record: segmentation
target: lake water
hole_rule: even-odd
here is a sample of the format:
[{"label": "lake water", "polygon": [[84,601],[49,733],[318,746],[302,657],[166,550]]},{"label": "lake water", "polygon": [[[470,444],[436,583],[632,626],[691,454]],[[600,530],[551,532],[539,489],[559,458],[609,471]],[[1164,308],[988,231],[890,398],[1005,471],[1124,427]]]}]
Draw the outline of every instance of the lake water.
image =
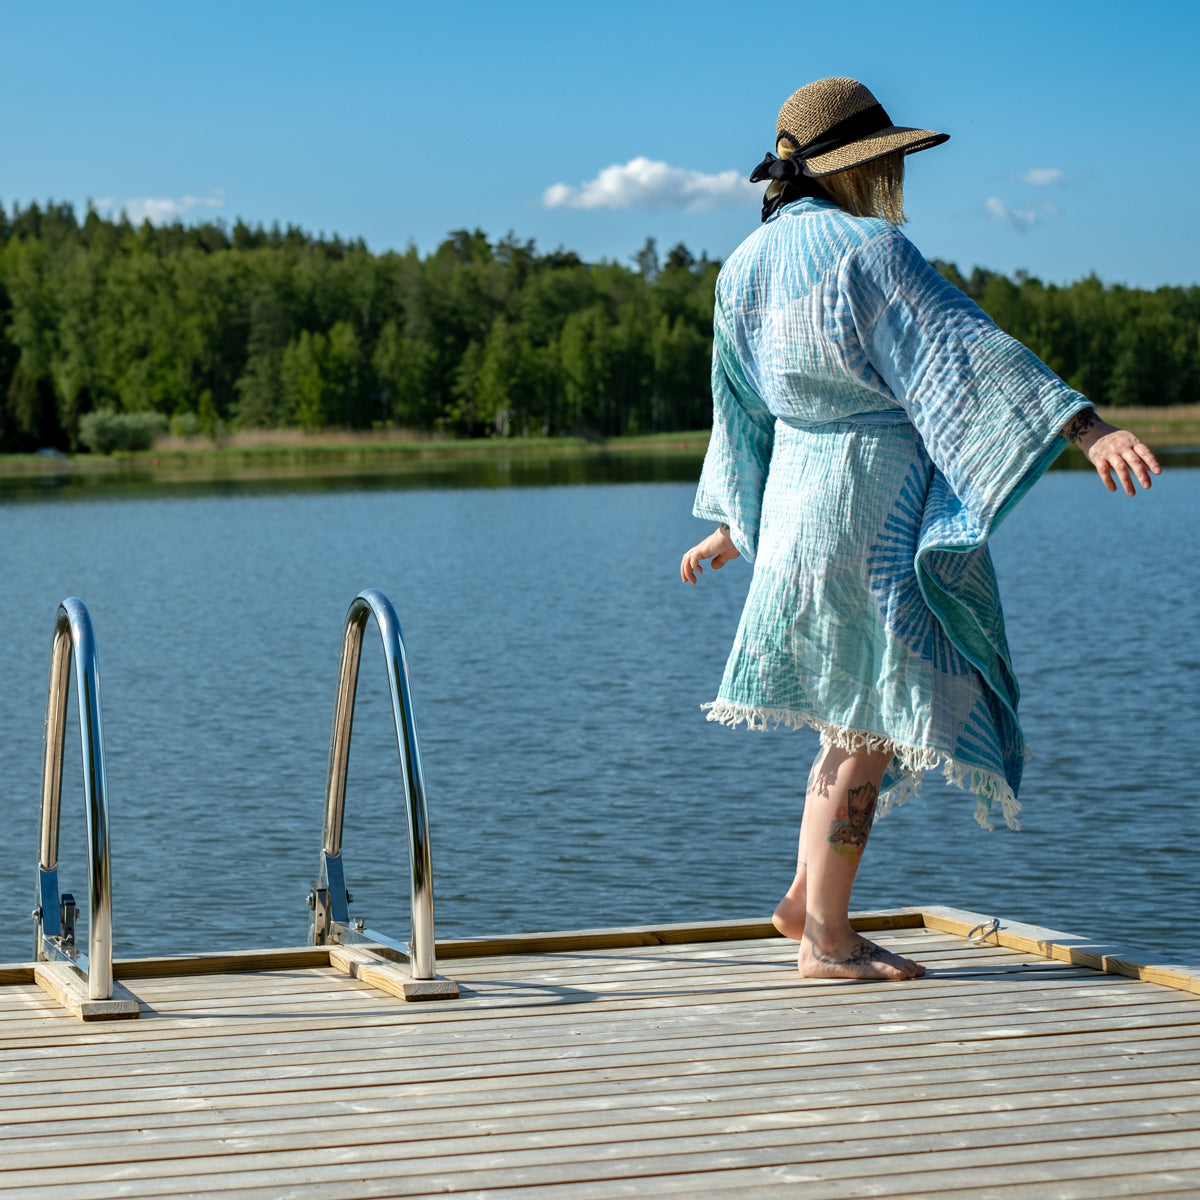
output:
[{"label": "lake water", "polygon": [[[8,835],[0,843],[0,962],[29,959],[47,673],[55,608],[69,594],[89,604],[99,646],[111,811],[115,950],[120,956],[301,944],[307,931],[306,893],[318,863],[330,719],[344,613],[357,590],[377,586],[392,598],[406,633],[428,785],[439,936],[767,915],[792,875],[803,785],[817,742],[810,733],[733,731],[705,723],[699,706],[714,694],[750,576],[742,561],[690,588],[678,581],[678,558],[707,528],[690,517],[692,489],[672,463],[655,482],[460,488],[341,483],[338,490],[6,493],[0,497],[0,812]],[[1052,471],[993,541],[1034,758],[1026,774],[1022,833],[980,831],[970,797],[929,779],[923,796],[877,823],[855,893],[855,908],[942,903],[1100,937],[1178,961],[1200,962],[1198,814],[1200,471],[1177,467],[1134,501],[1106,494],[1089,472]],[[345,864],[357,915],[395,936],[408,936],[406,848],[397,762],[378,639],[372,626],[365,644],[347,798]],[[60,881],[82,901],[88,891],[77,726],[68,725]]]}]

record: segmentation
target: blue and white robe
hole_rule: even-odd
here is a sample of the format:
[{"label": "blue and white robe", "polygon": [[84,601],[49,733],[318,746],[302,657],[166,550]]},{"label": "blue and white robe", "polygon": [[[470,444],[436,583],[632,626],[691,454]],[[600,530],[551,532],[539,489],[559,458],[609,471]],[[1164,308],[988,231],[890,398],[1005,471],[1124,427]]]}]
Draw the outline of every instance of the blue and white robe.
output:
[{"label": "blue and white robe", "polygon": [[728,524],[736,547],[755,566],[751,587],[717,699],[708,707],[708,719],[728,724],[810,726],[837,747],[891,750],[894,756],[880,796],[880,812],[917,789],[923,770],[937,767],[978,796],[977,819],[987,827],[993,802],[1015,828],[1025,744],[1017,717],[1018,696],[987,537],[1065,446],[1059,430],[1088,403],[933,269],[905,237],[882,220],[858,218],[825,201],[803,198],[781,208],[734,251],[719,275],[714,316],[713,429],[695,502],[694,515]]}]

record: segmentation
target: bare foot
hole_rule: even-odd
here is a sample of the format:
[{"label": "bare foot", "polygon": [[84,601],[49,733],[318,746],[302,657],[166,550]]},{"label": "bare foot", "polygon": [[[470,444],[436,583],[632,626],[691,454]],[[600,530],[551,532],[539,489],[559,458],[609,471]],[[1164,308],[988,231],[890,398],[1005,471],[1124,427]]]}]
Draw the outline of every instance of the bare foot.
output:
[{"label": "bare foot", "polygon": [[852,940],[820,949],[807,940],[802,943],[798,958],[798,968],[801,975],[808,978],[903,980],[922,977],[926,968],[912,960],[893,953],[854,933]]},{"label": "bare foot", "polygon": [[775,927],[783,936],[798,941],[803,938],[806,915],[806,908],[803,896],[795,897],[789,892],[781,901],[773,913],[772,922]]}]

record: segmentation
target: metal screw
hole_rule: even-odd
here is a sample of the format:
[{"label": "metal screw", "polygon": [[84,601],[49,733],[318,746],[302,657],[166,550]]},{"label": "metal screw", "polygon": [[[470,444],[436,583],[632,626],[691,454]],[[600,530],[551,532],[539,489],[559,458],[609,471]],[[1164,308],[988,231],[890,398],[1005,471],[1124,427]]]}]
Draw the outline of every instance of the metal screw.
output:
[{"label": "metal screw", "polygon": [[33,909],[31,916],[32,920],[37,921],[41,920],[43,913],[44,912],[40,906]]}]

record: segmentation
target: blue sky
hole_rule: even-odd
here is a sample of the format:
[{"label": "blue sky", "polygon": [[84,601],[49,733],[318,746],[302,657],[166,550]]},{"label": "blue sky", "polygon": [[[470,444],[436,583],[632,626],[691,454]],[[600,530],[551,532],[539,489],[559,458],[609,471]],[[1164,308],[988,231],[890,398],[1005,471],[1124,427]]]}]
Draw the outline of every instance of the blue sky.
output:
[{"label": "blue sky", "polygon": [[1200,282],[1200,239],[1197,235],[1200,0],[975,3],[971,0],[761,4],[644,0],[640,3],[348,3],[264,2],[46,4],[0,0],[0,202],[71,201],[158,219],[275,221],[366,240],[372,249],[434,248],[451,229],[468,227],[575,250],[586,259],[629,260],[648,236],[722,259],[757,222],[757,200],[739,181],[772,145],[776,112],[790,91],[817,77],[848,74],[867,83],[897,122],[947,131],[950,143],[909,159],[907,232],[928,256],[1066,283],[1087,274],[1139,286]]}]

